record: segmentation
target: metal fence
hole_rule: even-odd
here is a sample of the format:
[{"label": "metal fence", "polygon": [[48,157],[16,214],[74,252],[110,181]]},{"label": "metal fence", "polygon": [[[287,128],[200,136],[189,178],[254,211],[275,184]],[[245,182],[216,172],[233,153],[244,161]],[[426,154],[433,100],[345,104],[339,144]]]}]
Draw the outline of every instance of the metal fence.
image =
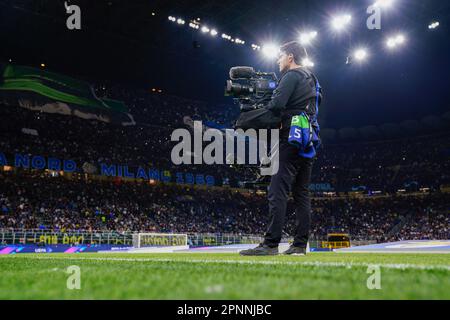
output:
[{"label": "metal fence", "polygon": [[[41,229],[33,230],[22,230],[0,229],[0,244],[5,245],[28,244],[55,245],[59,244],[74,245],[96,245],[100,244],[117,245],[132,245],[133,241],[133,234],[137,234],[137,232],[94,231],[58,231]],[[192,246],[217,246],[231,244],[246,244],[259,243],[263,240],[260,236],[237,234],[188,234],[188,244]]]},{"label": "metal fence", "polygon": [[[133,246],[133,235],[139,232],[94,231],[59,231],[40,229],[31,230],[5,229],[0,229],[0,245],[38,244],[43,245],[56,245],[60,244],[71,245],[124,245]],[[257,235],[235,234],[205,233],[188,233],[188,244],[195,247],[204,246],[216,246],[238,244],[258,244],[263,241],[263,237]],[[326,240],[314,238],[309,240],[311,248],[322,248],[321,242]],[[362,245],[376,242],[368,240],[366,241],[352,241],[352,245]],[[281,242],[288,242],[292,240],[291,238],[283,238]]]},{"label": "metal fence", "polygon": [[43,230],[0,230],[0,244],[44,244],[48,245],[65,244],[73,245],[82,244],[87,244],[91,245],[100,244],[106,244],[117,245],[121,244],[126,245],[132,245],[132,232],[122,232],[124,233],[105,231],[65,231]]}]

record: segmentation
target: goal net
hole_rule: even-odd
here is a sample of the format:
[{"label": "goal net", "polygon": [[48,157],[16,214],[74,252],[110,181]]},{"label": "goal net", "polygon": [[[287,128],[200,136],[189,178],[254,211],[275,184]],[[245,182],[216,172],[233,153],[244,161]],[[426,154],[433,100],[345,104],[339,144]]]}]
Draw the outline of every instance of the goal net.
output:
[{"label": "goal net", "polygon": [[187,234],[181,234],[159,233],[137,233],[133,235],[133,248],[148,248],[152,247],[156,248],[161,247],[184,247],[188,246],[188,239]]}]

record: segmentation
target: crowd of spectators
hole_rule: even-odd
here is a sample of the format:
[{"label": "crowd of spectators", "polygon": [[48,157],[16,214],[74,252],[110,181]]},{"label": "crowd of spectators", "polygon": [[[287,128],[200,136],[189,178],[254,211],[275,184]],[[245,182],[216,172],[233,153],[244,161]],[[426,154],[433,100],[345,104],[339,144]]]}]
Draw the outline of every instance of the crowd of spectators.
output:
[{"label": "crowd of spectators", "polygon": [[[261,234],[265,231],[268,218],[267,201],[264,195],[240,192],[229,188],[205,188],[178,186],[163,184],[151,185],[145,182],[122,182],[111,179],[103,180],[93,180],[74,176],[70,179],[63,177],[54,177],[46,173],[27,170],[0,172],[0,228],[23,229],[79,230],[90,231],[99,230],[159,232]],[[428,239],[447,239],[450,235],[449,212],[450,194],[433,193],[421,196],[407,196],[367,198],[358,199],[349,197],[333,199],[317,198],[312,199],[312,238],[324,239],[329,231],[348,232],[354,240],[386,240],[415,238]],[[295,219],[293,201],[288,203],[286,235],[291,234]],[[399,232],[388,234],[395,226],[403,226]]]},{"label": "crowd of spectators", "polygon": [[[450,195],[441,193],[432,193],[423,196],[409,195],[365,198],[361,199],[350,198],[338,199],[317,199],[314,205],[313,212],[314,218],[318,223],[313,225],[312,234],[320,238],[332,231],[349,233],[354,240],[374,239],[381,242],[400,240],[435,239],[450,239],[450,212],[449,203]],[[416,233],[409,234],[406,230],[411,230],[412,225],[416,229],[419,224],[425,220],[430,222]]]},{"label": "crowd of spectators", "polygon": [[134,117],[137,123],[144,124],[148,124],[173,128],[177,128],[184,123],[184,119],[187,115],[194,120],[200,120],[205,123],[212,122],[220,126],[231,128],[239,113],[239,106],[232,104],[213,104],[166,94],[156,91],[139,89],[112,84],[101,84],[94,87],[97,96],[103,98],[110,98],[125,102],[130,112]]},{"label": "crowd of spectators", "polygon": [[[80,118],[40,112],[35,112],[20,108],[3,105],[0,109],[0,151],[11,158],[17,153],[74,160],[80,169],[85,162],[91,164],[98,168],[100,163],[122,165],[133,167],[158,168],[162,170],[173,170],[213,175],[220,185],[223,179],[230,180],[237,184],[237,181],[243,179],[243,171],[237,172],[221,165],[175,166],[171,160],[171,151],[176,142],[171,141],[172,129],[168,127],[145,125],[132,126],[126,127],[93,120],[85,120]],[[37,135],[22,132],[23,128],[35,130]]]},{"label": "crowd of spectators", "polygon": [[[81,175],[71,179],[49,176],[43,172],[1,172],[0,195],[0,228],[37,228],[91,230],[198,232],[211,232],[253,234],[263,234],[267,221],[267,199],[261,195],[239,193],[227,188],[219,190],[210,189],[204,190],[168,185],[150,185],[145,180],[127,184],[116,180],[87,180]],[[396,141],[330,145],[325,142],[320,151],[313,170],[312,182],[330,184],[334,190],[345,193],[354,190],[379,191],[388,197],[361,199],[348,197],[336,199],[313,199],[313,218],[312,233],[314,237],[323,237],[332,229],[349,232],[354,239],[368,239],[449,238],[449,195],[439,191],[442,185],[450,185],[450,134],[441,134],[431,137],[414,137]],[[79,167],[86,162],[97,167],[101,163],[183,170],[214,175],[218,185],[242,186],[242,182],[256,178],[253,170],[220,165],[174,166],[170,158],[172,148],[175,144],[171,139],[172,130],[181,127],[189,128],[186,118],[230,128],[239,111],[236,106],[211,106],[204,102],[189,100],[173,96],[122,88],[97,86],[97,96],[124,100],[137,122],[136,126],[125,126],[69,116],[37,112],[18,107],[0,105],[0,152],[8,156],[18,153],[75,160]],[[430,193],[426,196],[395,196],[399,189],[418,191],[424,188]],[[288,218],[292,227],[295,216],[290,202]]]},{"label": "crowd of spectators", "polygon": [[[228,181],[233,186],[238,186],[244,181],[254,180],[256,170],[251,170],[245,167],[233,168],[221,165],[174,166],[171,161],[171,149],[177,142],[171,141],[171,118],[166,119],[167,126],[153,125],[122,126],[91,120],[85,120],[75,117],[37,112],[10,106],[1,106],[0,111],[0,151],[10,156],[16,153],[25,153],[74,160],[80,167],[86,162],[98,167],[100,163],[119,164],[133,166],[157,167],[166,170],[172,169],[214,175],[219,185]],[[439,189],[439,185],[450,184],[450,134],[431,137],[422,137],[391,142],[375,142],[363,144],[349,144],[329,145],[325,143],[319,154],[313,169],[312,183],[328,183],[337,191],[350,191],[355,188],[363,187],[367,190],[394,193],[399,189],[417,190],[424,188]],[[23,134],[22,128],[35,129],[38,135]]]}]

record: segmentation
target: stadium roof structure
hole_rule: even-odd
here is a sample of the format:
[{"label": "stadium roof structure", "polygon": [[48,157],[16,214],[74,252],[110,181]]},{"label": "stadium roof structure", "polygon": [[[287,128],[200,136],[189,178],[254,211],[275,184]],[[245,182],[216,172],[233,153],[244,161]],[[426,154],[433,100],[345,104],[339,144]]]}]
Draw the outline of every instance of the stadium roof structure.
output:
[{"label": "stadium roof structure", "polygon": [[[370,30],[366,27],[367,9],[375,0],[353,1],[349,0],[297,1],[212,1],[208,0],[172,1],[127,1],[111,0],[103,1],[73,0],[66,3],[79,5],[82,13],[82,30],[70,30],[66,29],[66,14],[63,1],[41,0],[0,0],[0,60],[25,65],[44,66],[52,71],[87,80],[122,82],[145,88],[159,87],[172,94],[221,103],[228,101],[223,96],[223,88],[230,67],[237,65],[250,65],[260,70],[277,71],[276,61],[264,59],[258,50],[253,50],[250,44],[281,43],[297,38],[302,31],[313,30],[318,32],[317,37],[308,50],[325,92],[325,97],[320,116],[321,122],[325,127],[340,128],[347,126],[357,127],[422,118],[431,114],[440,115],[449,109],[450,93],[447,89],[450,77],[446,70],[450,69],[448,34],[448,21],[450,14],[450,2],[438,0],[396,0],[391,8],[383,12],[381,30]],[[334,34],[330,28],[331,17],[342,12],[349,12],[352,17],[351,24],[345,32]],[[346,57],[360,46],[365,46],[370,53],[367,63],[346,64]],[[400,48],[389,50],[386,45],[387,38],[399,32],[406,35],[406,43]],[[189,21],[199,19],[203,26],[216,30],[218,37],[188,27]],[[229,42],[219,36],[223,33],[246,42],[241,45]],[[186,22],[183,26],[169,21],[168,16],[181,18]],[[428,27],[437,21],[440,25],[432,30]]]}]

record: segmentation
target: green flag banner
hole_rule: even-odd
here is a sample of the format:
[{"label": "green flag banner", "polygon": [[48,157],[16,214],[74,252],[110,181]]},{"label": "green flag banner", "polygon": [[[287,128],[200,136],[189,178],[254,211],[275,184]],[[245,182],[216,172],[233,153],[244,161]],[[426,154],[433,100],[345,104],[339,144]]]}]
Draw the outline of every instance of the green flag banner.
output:
[{"label": "green flag banner", "polygon": [[0,102],[7,104],[14,104],[32,110],[78,116],[85,119],[94,119],[106,122],[116,122],[126,125],[134,125],[135,123],[127,108],[123,102],[109,99],[100,98],[96,96],[92,87],[87,82],[81,81],[62,75],[30,67],[11,65],[7,65],[0,69]]}]

